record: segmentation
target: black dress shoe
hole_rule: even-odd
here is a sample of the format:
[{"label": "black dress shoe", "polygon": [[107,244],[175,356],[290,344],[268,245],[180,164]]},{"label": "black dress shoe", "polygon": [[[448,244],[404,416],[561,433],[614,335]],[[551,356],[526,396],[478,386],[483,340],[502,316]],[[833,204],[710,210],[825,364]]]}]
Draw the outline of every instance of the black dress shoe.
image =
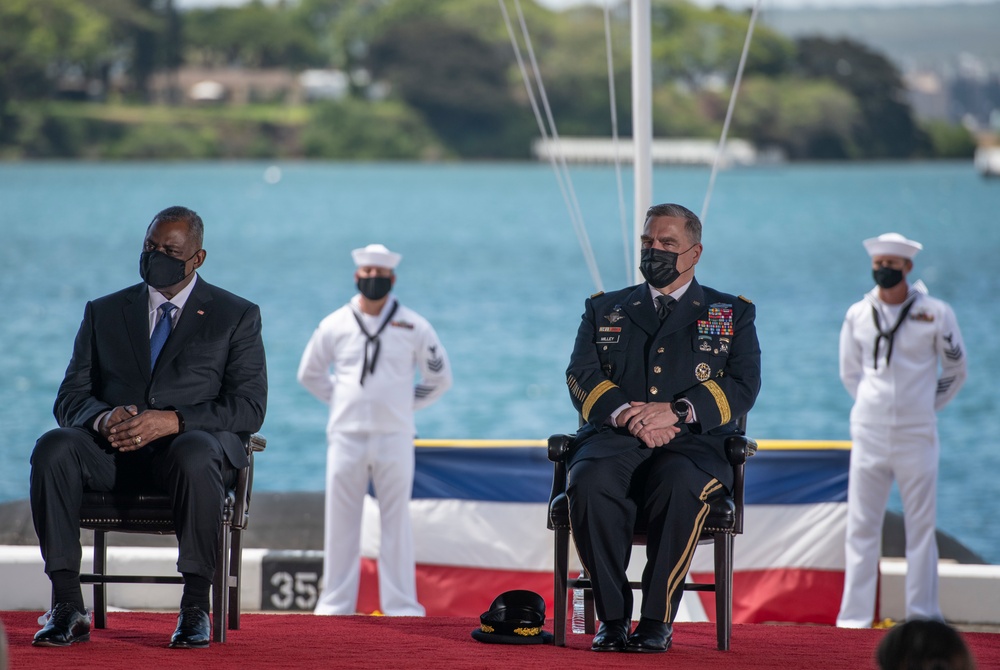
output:
[{"label": "black dress shoe", "polygon": [[210,624],[209,615],[199,607],[185,607],[180,610],[177,627],[171,638],[169,648],[207,648],[210,643]]},{"label": "black dress shoe", "polygon": [[592,643],[591,649],[594,651],[624,651],[629,632],[630,621],[626,619],[618,619],[616,620],[602,621]]},{"label": "black dress shoe", "polygon": [[654,653],[666,652],[670,647],[672,642],[672,626],[663,622],[645,618],[641,618],[634,631],[628,638],[626,644],[626,652]]},{"label": "black dress shoe", "polygon": [[36,633],[32,642],[32,646],[46,646],[57,647],[68,646],[74,643],[89,641],[91,629],[91,617],[85,613],[81,612],[73,603],[58,603],[53,607],[43,628]]}]

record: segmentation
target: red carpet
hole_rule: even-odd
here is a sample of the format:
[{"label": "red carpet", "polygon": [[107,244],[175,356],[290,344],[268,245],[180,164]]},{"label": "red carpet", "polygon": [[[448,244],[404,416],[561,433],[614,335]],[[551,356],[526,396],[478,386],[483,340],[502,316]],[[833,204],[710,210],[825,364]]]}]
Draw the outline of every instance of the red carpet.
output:
[{"label": "red carpet", "polygon": [[[172,650],[165,647],[177,616],[163,613],[109,613],[109,628],[92,633],[92,641],[67,648],[31,648],[38,612],[1,612],[0,617],[8,632],[11,670],[26,668],[121,669],[147,668],[187,670],[192,664],[245,670],[291,668],[421,669],[425,668],[549,670],[553,668],[670,668],[676,670],[736,669],[862,670],[874,668],[873,651],[885,632],[874,630],[850,631],[823,626],[746,624],[735,626],[731,652],[716,650],[714,624],[684,623],[676,625],[673,649],[666,654],[597,654],[589,651],[590,636],[570,635],[567,647],[490,645],[474,641],[469,634],[479,619],[453,618],[320,617],[291,614],[244,614],[241,630],[229,632],[227,644],[214,644],[207,650]],[[1000,634],[968,633],[964,635],[976,658],[979,669],[1000,668]]]}]

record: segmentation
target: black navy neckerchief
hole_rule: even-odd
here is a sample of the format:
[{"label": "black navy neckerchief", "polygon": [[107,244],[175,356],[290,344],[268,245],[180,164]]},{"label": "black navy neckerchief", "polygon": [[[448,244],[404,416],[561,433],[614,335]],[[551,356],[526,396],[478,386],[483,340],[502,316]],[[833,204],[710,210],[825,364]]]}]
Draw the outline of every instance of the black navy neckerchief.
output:
[{"label": "black navy neckerchief", "polygon": [[904,322],[910,310],[915,303],[918,296],[914,295],[909,301],[904,304],[895,324],[888,332],[882,330],[879,317],[879,311],[875,305],[872,305],[872,311],[874,324],[877,331],[874,348],[873,359],[874,368],[877,370],[878,366],[877,361],[881,342],[884,338],[887,342],[886,367],[890,364],[894,341],[896,333]]},{"label": "black navy neckerchief", "polygon": [[[364,325],[363,320],[357,308],[351,310],[362,332],[367,338],[365,346],[365,357],[363,365],[360,383],[363,386],[366,376],[370,373],[374,373],[380,349],[380,343],[379,336],[390,323],[399,305],[398,299],[393,304],[382,324],[374,334],[370,334]],[[372,348],[372,353],[369,358],[369,348]]]}]

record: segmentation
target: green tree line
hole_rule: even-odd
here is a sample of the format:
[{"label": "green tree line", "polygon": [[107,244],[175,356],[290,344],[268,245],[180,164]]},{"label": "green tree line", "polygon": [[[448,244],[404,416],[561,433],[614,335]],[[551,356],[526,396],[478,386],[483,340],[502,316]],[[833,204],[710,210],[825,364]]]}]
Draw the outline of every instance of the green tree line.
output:
[{"label": "green tree line", "polygon": [[[497,0],[289,0],[179,12],[172,0],[1,0],[0,5],[0,156],[10,158],[59,157],[114,158],[312,157],[352,159],[526,158],[538,132]],[[759,25],[751,46],[731,132],[764,148],[777,148],[793,159],[895,159],[972,155],[972,138],[960,127],[920,124],[913,116],[898,69],[874,48],[853,41],[810,38],[792,40]],[[658,137],[719,137],[749,18],[748,13],[700,8],[683,0],[653,0],[654,133]],[[603,9],[594,6],[554,12],[526,0],[521,4],[560,135],[610,136],[611,129]],[[153,88],[156,76],[168,82],[184,67],[288,70],[337,69],[348,75],[349,92],[343,99],[309,103],[287,95],[238,105],[192,106],[176,86]],[[619,133],[630,135],[628,2],[624,1],[614,9],[612,27]]]}]

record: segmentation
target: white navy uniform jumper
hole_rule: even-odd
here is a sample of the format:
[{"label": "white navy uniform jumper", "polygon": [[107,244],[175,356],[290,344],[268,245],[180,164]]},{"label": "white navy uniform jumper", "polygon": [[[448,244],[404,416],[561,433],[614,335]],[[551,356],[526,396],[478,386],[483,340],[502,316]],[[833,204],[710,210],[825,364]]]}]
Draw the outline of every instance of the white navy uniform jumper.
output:
[{"label": "white navy uniform jumper", "polygon": [[[951,306],[928,295],[922,282],[916,282],[901,305],[889,305],[878,298],[878,286],[848,309],[841,331],[839,352],[841,381],[855,400],[850,417],[852,447],[849,471],[845,582],[837,626],[856,628],[871,627],[875,614],[882,525],[892,481],[897,481],[903,505],[906,542],[906,618],[943,619],[938,600],[938,550],[935,537],[936,519],[936,489],[939,449],[935,414],[955,396],[967,377],[967,365],[961,333]],[[894,336],[887,336],[898,322],[899,327]]]},{"label": "white navy uniform jumper", "polygon": [[[392,616],[423,616],[425,612],[416,597],[414,546],[409,508],[414,474],[414,411],[432,404],[451,386],[452,375],[445,351],[431,325],[419,314],[401,305],[391,293],[379,316],[361,313],[359,296],[325,318],[314,332],[303,354],[298,372],[299,383],[331,408],[327,428],[328,445],[326,482],[323,584],[315,614],[355,614],[360,578],[362,507],[369,483],[373,483],[380,511],[381,541],[378,562],[381,613]],[[358,320],[370,335],[378,333],[377,345],[369,341]]]}]

